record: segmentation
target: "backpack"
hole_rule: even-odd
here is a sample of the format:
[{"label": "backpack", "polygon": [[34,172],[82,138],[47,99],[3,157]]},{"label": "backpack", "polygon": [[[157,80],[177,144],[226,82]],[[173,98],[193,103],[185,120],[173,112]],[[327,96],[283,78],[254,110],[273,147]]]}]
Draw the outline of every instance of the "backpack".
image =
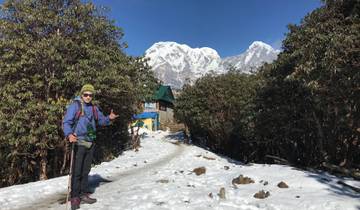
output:
[{"label": "backpack", "polygon": [[[75,115],[75,119],[73,129],[76,127],[80,117],[83,115],[84,115],[83,108],[83,107],[80,101],[79,100],[75,100],[71,103],[69,104],[75,103],[76,103],[78,108],[76,113]],[[95,124],[97,127],[98,123],[98,119],[99,119],[98,113],[96,108],[92,103],[92,109],[93,115],[95,119]],[[62,130],[63,128],[63,124],[65,114],[66,116],[66,111],[65,111],[62,121]],[[66,107],[68,108],[69,105]]]},{"label": "backpack", "polygon": [[[75,115],[75,123],[76,125],[78,121],[81,116],[84,115],[83,108],[83,107],[80,101],[78,100],[74,100],[76,101],[72,103],[77,103],[78,109],[78,110]],[[95,119],[95,123],[97,126],[98,122],[98,113],[96,108],[95,105],[92,104],[92,109],[93,115]]]}]

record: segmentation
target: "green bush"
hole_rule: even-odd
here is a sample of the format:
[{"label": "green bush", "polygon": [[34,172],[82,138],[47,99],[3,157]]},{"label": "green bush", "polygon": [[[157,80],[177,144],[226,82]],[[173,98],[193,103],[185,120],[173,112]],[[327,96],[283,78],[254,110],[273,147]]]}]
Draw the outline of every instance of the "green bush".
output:
[{"label": "green bush", "polygon": [[230,156],[239,158],[244,156],[247,151],[240,149],[245,141],[252,140],[253,135],[254,117],[254,100],[256,89],[259,85],[259,80],[258,76],[242,74],[237,71],[230,71],[224,75],[208,75],[196,81],[193,86],[184,86],[181,95],[176,99],[175,110],[175,117],[180,121],[184,122],[189,128],[193,142],[208,147],[213,150]]}]

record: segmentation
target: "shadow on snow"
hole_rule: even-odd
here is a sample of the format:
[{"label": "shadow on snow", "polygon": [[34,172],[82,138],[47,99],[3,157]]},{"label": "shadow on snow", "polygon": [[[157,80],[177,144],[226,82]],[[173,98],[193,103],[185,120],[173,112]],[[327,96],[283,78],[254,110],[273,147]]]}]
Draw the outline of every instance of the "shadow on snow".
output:
[{"label": "shadow on snow", "polygon": [[[112,181],[109,180],[102,177],[98,174],[88,175],[88,184],[90,192],[90,193],[94,193],[97,187],[101,186],[100,185],[112,182]],[[67,194],[63,194],[57,201],[61,204],[65,204],[66,202]]]},{"label": "shadow on snow", "polygon": [[[351,184],[347,184],[346,181],[353,181],[353,179],[351,178],[339,177],[335,176],[323,171],[316,171],[312,172],[308,171],[304,171],[307,175],[309,177],[314,179],[319,182],[328,186],[328,190],[333,193],[338,195],[351,197],[352,198],[360,198],[360,188],[357,186],[352,186]],[[360,209],[360,206],[358,206],[358,209]],[[294,170],[298,170],[300,169],[296,169]]]}]

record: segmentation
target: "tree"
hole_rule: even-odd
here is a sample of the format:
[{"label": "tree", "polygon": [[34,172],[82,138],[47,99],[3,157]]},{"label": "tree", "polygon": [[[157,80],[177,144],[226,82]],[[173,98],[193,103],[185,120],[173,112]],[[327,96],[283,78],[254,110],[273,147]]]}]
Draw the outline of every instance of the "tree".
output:
[{"label": "tree", "polygon": [[233,70],[223,75],[207,75],[197,80],[193,86],[188,85],[184,86],[182,92],[175,102],[175,117],[186,125],[190,130],[193,142],[208,147],[214,151],[225,154],[232,157],[239,158],[244,158],[248,151],[243,147],[245,142],[253,137],[253,121],[254,113],[253,102],[258,84],[259,78],[254,75],[250,75],[242,74],[238,71]]},{"label": "tree", "polygon": [[[261,108],[258,117],[258,131],[262,138],[266,137],[269,141],[276,142],[273,151],[284,158],[291,159],[293,163],[300,163],[304,165],[320,166],[324,161],[350,167],[359,164],[359,159],[354,155],[356,151],[360,133],[356,131],[359,126],[359,105],[360,85],[359,69],[360,65],[359,58],[360,41],[359,37],[360,21],[360,2],[355,0],[344,1],[340,0],[325,1],[325,5],[306,16],[300,25],[289,25],[289,32],[283,43],[283,51],[272,65],[266,67],[262,70],[267,76],[267,84],[259,95],[258,104]],[[289,145],[287,149],[279,151],[284,145]],[[265,121],[270,116],[272,120]],[[288,157],[295,154],[293,158]]]},{"label": "tree", "polygon": [[[112,154],[119,149],[119,138],[126,138],[127,124],[145,90],[151,88],[156,80],[141,58],[128,57],[122,50],[125,45],[121,40],[124,32],[105,16],[102,11],[98,9],[91,3],[83,3],[79,0],[8,0],[2,5],[0,23],[1,32],[0,41],[0,114],[0,139],[1,159],[4,164],[1,170],[2,185],[17,183],[47,178],[50,171],[52,176],[58,175],[59,167],[63,155],[64,143],[61,133],[61,119],[66,106],[74,95],[84,83],[92,83],[97,89],[97,99],[100,103],[105,114],[111,107],[122,116],[107,132],[100,133],[100,137],[114,139],[112,145],[101,147],[104,155],[106,149]],[[149,82],[148,88],[142,87]]]},{"label": "tree", "polygon": [[[247,76],[231,73],[219,76],[209,76],[199,79],[194,86],[185,86],[182,93],[177,101],[175,113],[177,118],[189,126],[193,140],[198,141],[213,149],[242,160],[268,162],[267,158],[276,156],[278,160],[285,160],[291,164],[305,166],[321,167],[330,163],[345,167],[359,167],[360,163],[359,153],[360,123],[360,55],[360,2],[356,0],[327,0],[322,7],[315,10],[306,16],[299,25],[289,25],[289,31],[283,43],[283,50],[272,64],[263,65],[256,76]],[[235,152],[225,148],[235,148]]]}]

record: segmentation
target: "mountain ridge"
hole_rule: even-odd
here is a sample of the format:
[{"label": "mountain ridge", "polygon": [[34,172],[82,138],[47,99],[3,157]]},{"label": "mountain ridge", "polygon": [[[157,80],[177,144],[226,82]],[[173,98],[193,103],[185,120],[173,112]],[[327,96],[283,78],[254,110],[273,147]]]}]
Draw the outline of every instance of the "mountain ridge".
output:
[{"label": "mountain ridge", "polygon": [[265,62],[269,63],[276,59],[279,51],[274,49],[269,45],[260,41],[254,41],[245,52],[238,55],[221,58],[216,50],[208,47],[192,48],[185,44],[181,44],[171,41],[156,42],[148,49],[145,52],[145,57],[149,58],[148,64],[150,65],[158,78],[164,82],[164,84],[169,85],[175,88],[181,88],[188,80],[192,82],[210,72],[217,74],[221,74],[226,73],[229,68],[233,67],[244,73],[250,73],[260,66]]}]

